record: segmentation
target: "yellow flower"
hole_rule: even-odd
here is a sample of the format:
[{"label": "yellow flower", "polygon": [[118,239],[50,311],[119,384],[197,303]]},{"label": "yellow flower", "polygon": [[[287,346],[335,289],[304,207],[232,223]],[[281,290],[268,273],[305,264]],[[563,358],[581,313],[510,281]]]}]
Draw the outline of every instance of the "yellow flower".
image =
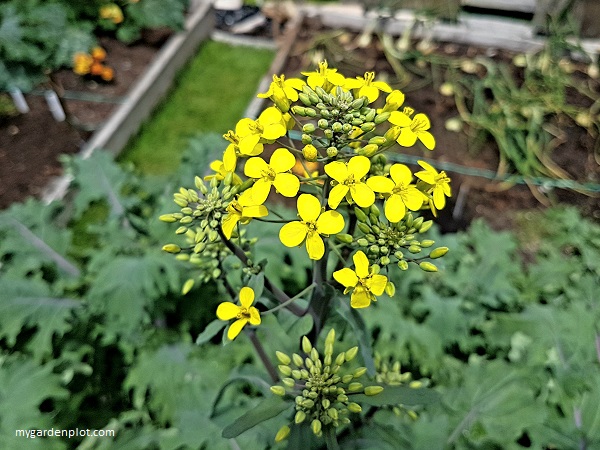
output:
[{"label": "yellow flower", "polygon": [[324,166],[325,173],[339,183],[332,188],[329,195],[328,204],[332,209],[336,209],[344,197],[348,194],[355,203],[361,207],[369,207],[375,202],[375,196],[373,190],[362,180],[368,173],[370,169],[370,161],[367,157],[359,155],[353,157],[346,163],[339,161],[332,162]]},{"label": "yellow flower", "polygon": [[228,339],[232,340],[239,335],[242,329],[248,322],[252,325],[260,325],[261,321],[260,315],[258,309],[252,306],[255,294],[252,288],[248,287],[243,287],[240,291],[239,296],[241,307],[231,302],[223,302],[218,306],[216,314],[220,320],[225,320],[238,319],[231,324],[227,333]]},{"label": "yellow flower", "polygon": [[317,86],[329,91],[334,86],[343,86],[345,82],[345,77],[337,72],[337,69],[330,69],[326,60],[318,63],[318,71],[312,72],[301,72],[303,76],[307,76],[307,84],[314,90]]},{"label": "yellow flower", "polygon": [[369,306],[372,301],[376,301],[376,296],[382,295],[385,289],[388,280],[386,276],[378,274],[374,266],[369,267],[369,262],[367,257],[362,251],[358,251],[353,257],[355,269],[345,268],[337,271],[333,273],[334,279],[341,284],[346,287],[344,294],[353,289],[351,296],[351,306],[354,308],[363,308]]},{"label": "yellow flower", "polygon": [[110,4],[104,5],[100,8],[99,15],[101,19],[106,19],[111,21],[115,24],[122,23],[124,18],[123,13],[121,9],[117,4],[112,3]]},{"label": "yellow flower", "polygon": [[278,138],[285,135],[287,132],[286,123],[281,112],[275,107],[269,107],[262,112],[257,120],[246,118],[242,119],[237,123],[235,133],[239,139],[238,145],[240,153],[245,155],[252,156],[256,150],[257,144],[264,142],[272,143]]},{"label": "yellow flower", "polygon": [[73,57],[74,64],[73,71],[78,75],[85,75],[90,72],[90,68],[93,62],[93,57],[86,53],[80,52],[76,52]]},{"label": "yellow flower", "polygon": [[244,170],[245,175],[249,177],[257,180],[252,187],[252,196],[256,203],[254,204],[262,204],[267,198],[269,194],[271,186],[274,185],[276,190],[284,196],[289,197],[294,197],[298,192],[300,185],[299,179],[293,174],[288,172],[295,164],[296,159],[290,151],[284,148],[278,148],[272,155],[268,164],[260,157],[249,158],[245,165]]},{"label": "yellow flower", "polygon": [[380,113],[397,111],[404,102],[405,96],[401,91],[397,90],[393,90],[386,98],[385,104],[383,108],[380,109],[376,112]]},{"label": "yellow flower", "polygon": [[375,72],[365,72],[364,77],[356,77],[356,79],[347,79],[344,88],[347,89],[357,89],[356,96],[358,98],[365,96],[367,97],[370,103],[374,102],[379,96],[380,91],[391,93],[391,88],[387,83],[379,81],[374,81],[375,76]]},{"label": "yellow flower", "polygon": [[222,223],[222,229],[225,236],[230,239],[234,229],[237,223],[247,224],[252,218],[260,217],[264,217],[268,215],[268,211],[266,207],[256,202],[252,197],[250,190],[246,190],[235,200],[230,201],[227,207],[227,216],[224,217]]},{"label": "yellow flower", "polygon": [[415,176],[432,187],[430,187],[428,193],[432,193],[432,199],[430,199],[430,205],[433,212],[435,213],[435,209],[440,210],[444,208],[446,201],[445,197],[451,197],[451,188],[449,184],[451,180],[444,171],[439,172],[426,162],[419,160],[418,164],[426,170],[415,173]]},{"label": "yellow flower", "polygon": [[414,112],[413,108],[405,107],[403,112],[393,111],[388,119],[392,124],[400,126],[402,129],[401,133],[397,140],[398,144],[405,147],[409,147],[415,144],[418,138],[423,143],[428,150],[433,150],[435,147],[435,139],[429,131],[430,127],[430,122],[428,117],[422,113],[416,114],[411,120],[411,117]]},{"label": "yellow flower", "polygon": [[342,231],[345,225],[344,220],[342,215],[336,211],[331,210],[323,212],[319,201],[315,196],[308,194],[303,194],[298,197],[297,204],[298,211],[301,221],[294,221],[286,224],[280,229],[279,237],[282,243],[288,247],[300,246],[306,238],[306,248],[310,259],[319,260],[323,257],[325,249],[323,240],[320,235],[325,235],[336,234]]},{"label": "yellow flower", "polygon": [[[223,138],[230,142],[224,153],[223,160],[226,171],[235,171],[237,164],[237,158],[241,153],[239,145],[240,141],[240,138],[234,131],[230,130],[225,134],[224,133]],[[262,143],[257,143],[254,147],[245,153],[246,156],[259,156],[263,151],[264,147]]]},{"label": "yellow flower", "polygon": [[270,98],[282,112],[286,112],[289,110],[291,103],[298,100],[298,93],[306,83],[302,80],[295,78],[285,79],[285,75],[282,74],[280,77],[273,75],[273,81],[270,86],[268,91],[265,93],[259,93],[256,97],[263,98]]},{"label": "yellow flower", "polygon": [[402,164],[393,164],[390,169],[390,173],[391,179],[383,176],[373,176],[367,180],[367,185],[373,189],[373,191],[385,194],[387,197],[385,204],[385,215],[388,220],[393,223],[399,222],[405,216],[407,208],[412,211],[416,211],[422,206],[424,198],[423,194],[417,189],[415,185],[410,184],[412,180],[412,174],[409,168]]},{"label": "yellow flower", "polygon": [[234,165],[233,170],[227,170],[227,169],[223,161],[216,160],[210,163],[210,167],[215,173],[211,175],[208,175],[203,178],[206,180],[210,180],[216,177],[218,181],[224,180],[226,176],[230,173],[232,173],[232,181],[233,185],[237,185],[242,184],[242,180],[237,174],[232,171],[236,169]]}]

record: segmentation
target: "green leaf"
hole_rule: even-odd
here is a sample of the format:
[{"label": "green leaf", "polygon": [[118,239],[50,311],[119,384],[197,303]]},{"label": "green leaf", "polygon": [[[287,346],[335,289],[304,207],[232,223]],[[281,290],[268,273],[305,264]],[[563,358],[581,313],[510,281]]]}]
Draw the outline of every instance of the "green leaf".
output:
[{"label": "green leaf", "polygon": [[425,405],[437,403],[440,399],[440,395],[434,390],[426,388],[411,388],[407,386],[397,386],[381,385],[385,388],[381,393],[372,396],[368,396],[364,394],[350,394],[351,400],[360,404],[362,403],[374,406],[399,405],[399,404],[412,406],[417,405]]},{"label": "green leaf", "polygon": [[264,400],[254,408],[244,414],[231,424],[223,429],[222,436],[225,438],[234,438],[264,421],[272,418],[291,408],[291,404],[278,397],[273,396]]},{"label": "green leaf", "polygon": [[3,299],[0,303],[0,337],[6,338],[9,346],[14,346],[17,337],[24,328],[32,328],[36,330],[26,344],[37,360],[41,360],[46,356],[51,355],[53,351],[53,338],[62,336],[72,328],[72,322],[73,312],[80,307],[82,302],[66,298],[52,298],[48,288],[43,283],[30,280],[4,278],[0,280],[0,290],[3,294]]},{"label": "green leaf", "polygon": [[226,323],[228,322],[217,319],[208,324],[205,328],[203,332],[198,336],[195,343],[198,345],[201,345],[209,341],[228,324]]}]

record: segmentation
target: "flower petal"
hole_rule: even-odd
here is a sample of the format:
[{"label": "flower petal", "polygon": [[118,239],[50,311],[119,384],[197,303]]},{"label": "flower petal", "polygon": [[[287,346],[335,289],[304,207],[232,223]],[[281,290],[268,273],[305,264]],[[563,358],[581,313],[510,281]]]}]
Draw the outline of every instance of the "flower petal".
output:
[{"label": "flower petal", "polygon": [[298,198],[297,202],[297,206],[299,215],[303,221],[307,222],[311,222],[317,220],[321,212],[321,205],[318,199],[314,196],[310,194],[301,194]]},{"label": "flower petal", "polygon": [[319,260],[323,257],[325,250],[324,244],[323,240],[317,232],[310,232],[307,237],[306,242],[307,253],[308,253],[310,259],[315,260]]},{"label": "flower petal", "polygon": [[330,208],[335,209],[339,206],[340,202],[342,201],[349,190],[348,186],[342,184],[338,184],[331,189],[328,200],[328,204]]},{"label": "flower petal", "polygon": [[275,150],[270,159],[269,164],[273,170],[277,173],[286,172],[290,170],[294,166],[296,159],[292,153],[288,150],[284,148],[280,148]]},{"label": "flower petal", "polygon": [[384,210],[386,218],[392,223],[396,223],[403,219],[406,213],[406,207],[402,199],[399,195],[393,194],[386,200],[385,205],[385,210]]},{"label": "flower petal", "polygon": [[395,164],[390,167],[390,175],[392,179],[396,185],[401,184],[408,185],[411,181],[413,176],[411,171],[406,165],[402,164]]},{"label": "flower petal", "polygon": [[266,207],[263,205],[258,205],[254,206],[251,206],[243,207],[242,212],[242,216],[247,218],[251,218],[264,217],[268,215],[268,211]]},{"label": "flower petal", "polygon": [[358,183],[350,186],[350,191],[352,198],[356,204],[363,208],[370,207],[375,201],[375,195],[372,189],[365,183]]},{"label": "flower petal", "polygon": [[365,156],[359,155],[351,158],[348,162],[348,172],[352,173],[356,181],[358,181],[368,174],[371,164],[370,159]]},{"label": "flower petal", "polygon": [[408,209],[412,211],[416,211],[420,209],[423,203],[424,197],[423,193],[413,186],[411,185],[402,193],[402,197],[404,202]]},{"label": "flower petal", "polygon": [[416,142],[417,138],[417,134],[416,134],[409,128],[403,128],[400,135],[397,140],[398,144],[405,147],[409,147],[413,146]]},{"label": "flower petal", "polygon": [[237,156],[234,144],[229,144],[224,153],[223,159],[223,163],[225,171],[230,172],[235,171],[237,162]]},{"label": "flower petal", "polygon": [[236,224],[237,224],[242,217],[238,214],[229,214],[223,219],[222,224],[222,229],[223,233],[227,239],[230,239]]},{"label": "flower petal", "polygon": [[433,191],[433,201],[436,208],[436,209],[440,210],[444,208],[446,203],[446,199],[444,195],[443,188],[440,186],[435,186],[435,187]]},{"label": "flower petal", "polygon": [[218,307],[216,313],[217,317],[221,320],[228,320],[232,319],[236,317],[240,310],[239,306],[231,302],[222,302]]},{"label": "flower petal", "polygon": [[384,291],[388,281],[387,276],[379,274],[375,274],[370,277],[367,282],[367,287],[374,295],[378,296],[382,295]]},{"label": "flower petal", "polygon": [[330,210],[321,214],[316,223],[317,232],[321,234],[336,234],[342,231],[345,225],[344,219],[342,215],[336,211]]},{"label": "flower petal", "polygon": [[249,308],[250,317],[249,321],[251,325],[260,325],[261,323],[261,319],[260,314],[257,308],[253,307]]},{"label": "flower petal", "polygon": [[267,163],[262,158],[258,157],[250,157],[246,162],[244,168],[244,174],[251,178],[261,178],[264,171],[268,171],[269,167]]},{"label": "flower petal", "polygon": [[243,287],[240,291],[240,292],[239,296],[241,305],[246,308],[250,307],[254,300],[255,295],[253,289],[249,287]]},{"label": "flower petal", "polygon": [[379,96],[379,89],[376,88],[378,87],[372,86],[363,86],[359,91],[359,96],[365,96],[368,98],[369,102],[370,103],[374,102]]},{"label": "flower petal", "polygon": [[369,186],[373,191],[381,193],[391,193],[395,186],[394,181],[384,176],[372,176],[366,180],[367,186]]},{"label": "flower petal", "polygon": [[334,161],[324,166],[324,170],[327,175],[342,184],[348,177],[349,173],[346,164],[340,161]]},{"label": "flower petal", "polygon": [[256,156],[262,152],[262,144],[259,145],[260,136],[258,134],[249,135],[244,137],[240,139],[238,146],[240,153],[249,156]]},{"label": "flower petal", "polygon": [[230,325],[227,334],[228,339],[231,340],[235,339],[239,334],[248,321],[248,319],[238,319]]},{"label": "flower petal", "polygon": [[357,286],[353,291],[351,295],[351,306],[356,309],[368,307],[370,305],[372,296],[363,286]]},{"label": "flower petal", "polygon": [[434,137],[430,132],[426,131],[423,131],[418,133],[418,137],[419,139],[424,145],[428,150],[432,150],[435,148],[436,142]]},{"label": "flower petal", "polygon": [[369,273],[369,261],[367,257],[364,252],[359,251],[354,254],[353,259],[355,266],[355,270],[356,274],[359,278],[364,279],[368,277]]},{"label": "flower petal", "polygon": [[339,283],[346,287],[354,287],[358,282],[358,278],[356,273],[352,269],[348,268],[343,268],[343,269],[333,272],[333,278]]},{"label": "flower petal", "polygon": [[303,223],[298,221],[294,221],[286,224],[280,229],[279,236],[280,241],[287,247],[294,247],[300,245],[304,240],[308,231],[308,227]]},{"label": "flower petal", "polygon": [[271,186],[271,182],[264,179],[259,179],[253,184],[251,194],[253,199],[257,204],[261,204],[265,202],[269,194]]},{"label": "flower petal", "polygon": [[397,111],[392,111],[388,120],[390,123],[403,127],[408,127],[411,125],[412,121],[409,116],[401,112]]},{"label": "flower petal", "polygon": [[299,180],[296,175],[289,173],[278,173],[275,177],[273,184],[278,192],[282,195],[286,197],[294,197],[298,193],[300,186]]}]

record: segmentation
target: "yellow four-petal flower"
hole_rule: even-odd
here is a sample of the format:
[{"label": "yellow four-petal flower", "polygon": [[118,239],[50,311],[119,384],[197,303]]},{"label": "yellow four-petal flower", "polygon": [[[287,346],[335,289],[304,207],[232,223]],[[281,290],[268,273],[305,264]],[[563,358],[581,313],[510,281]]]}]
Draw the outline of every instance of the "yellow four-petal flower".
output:
[{"label": "yellow four-petal flower", "polygon": [[332,209],[336,209],[344,197],[349,193],[352,200],[361,207],[369,207],[375,202],[375,195],[373,191],[363,180],[370,170],[370,160],[364,156],[360,155],[352,157],[346,164],[340,161],[332,162],[324,166],[325,173],[339,183],[334,186],[329,194],[328,204]]},{"label": "yellow four-petal flower", "polygon": [[310,259],[319,260],[323,257],[325,249],[323,240],[321,235],[338,234],[344,227],[345,223],[342,215],[336,211],[331,210],[323,212],[320,202],[315,196],[308,194],[303,194],[298,197],[297,203],[298,211],[301,221],[295,221],[285,224],[281,229],[279,235],[281,242],[288,247],[300,246],[306,238],[306,248]]},{"label": "yellow four-petal flower", "polygon": [[251,306],[254,301],[255,294],[252,288],[248,287],[243,287],[240,291],[239,297],[241,306],[231,302],[223,302],[218,306],[216,314],[220,320],[225,320],[238,319],[231,324],[227,333],[228,339],[232,340],[236,338],[243,328],[248,322],[252,325],[260,325],[261,321],[260,314],[257,308]]},{"label": "yellow four-petal flower", "polygon": [[262,142],[272,142],[287,133],[286,123],[282,113],[275,107],[269,107],[262,112],[256,121],[248,118],[241,119],[236,126],[235,133],[239,139],[238,147],[241,154],[252,156],[256,154],[256,145]]},{"label": "yellow four-petal flower", "polygon": [[356,79],[347,79],[344,85],[344,89],[356,89],[356,98],[366,96],[371,104],[373,102],[379,97],[379,92],[381,91],[389,93],[393,91],[387,83],[380,81],[374,81],[375,76],[375,72],[365,72],[364,77],[356,77]]},{"label": "yellow four-petal flower", "polygon": [[413,108],[405,107],[404,112],[392,111],[388,120],[393,124],[402,127],[401,133],[397,140],[398,144],[405,147],[410,147],[416,143],[418,138],[428,150],[433,150],[436,144],[434,136],[428,131],[431,125],[428,117],[422,113],[418,113],[412,119],[411,117],[414,112]]},{"label": "yellow four-petal flower", "polygon": [[346,293],[352,288],[351,301],[352,308],[363,308],[369,306],[372,301],[376,301],[376,296],[382,295],[385,290],[388,280],[386,276],[379,274],[374,271],[372,265],[370,268],[367,256],[361,251],[359,251],[352,257],[355,265],[355,270],[348,268],[341,269],[333,273],[334,279],[341,284],[346,287]]},{"label": "yellow four-petal flower", "polygon": [[248,223],[252,218],[268,216],[268,209],[263,205],[256,202],[252,197],[251,190],[246,190],[239,196],[237,200],[232,200],[227,207],[227,215],[223,218],[222,225],[223,232],[227,239],[230,239],[236,224],[240,222],[244,224]]},{"label": "yellow four-petal flower", "polygon": [[432,194],[432,199],[430,199],[430,206],[434,215],[436,209],[440,210],[444,208],[446,201],[445,197],[451,197],[450,179],[443,170],[438,173],[437,170],[427,163],[423,161],[419,160],[418,163],[424,170],[416,173],[414,175],[424,182],[431,186],[428,191]]},{"label": "yellow four-petal flower", "polygon": [[244,170],[245,175],[256,180],[252,188],[252,197],[257,204],[261,204],[265,202],[269,194],[271,186],[274,185],[278,192],[287,197],[294,197],[298,192],[300,185],[299,179],[293,174],[289,172],[295,164],[296,159],[290,151],[284,148],[278,148],[272,155],[268,164],[260,157],[249,158],[245,165]]}]

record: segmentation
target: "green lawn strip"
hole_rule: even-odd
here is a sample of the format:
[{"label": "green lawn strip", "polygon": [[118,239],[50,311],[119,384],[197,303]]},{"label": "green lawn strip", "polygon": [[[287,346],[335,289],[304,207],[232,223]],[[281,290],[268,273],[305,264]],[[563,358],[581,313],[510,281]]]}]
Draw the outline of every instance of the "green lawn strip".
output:
[{"label": "green lawn strip", "polygon": [[179,75],[174,88],[165,101],[159,106],[150,120],[143,125],[139,135],[131,140],[119,159],[122,162],[132,162],[140,172],[150,175],[165,175],[174,172],[179,165],[181,156],[187,145],[189,138],[200,132],[213,132],[224,133],[233,128],[242,115],[255,93],[261,79],[267,72],[274,56],[274,51],[247,47],[237,47],[213,41],[208,41],[202,45],[198,54]]}]

